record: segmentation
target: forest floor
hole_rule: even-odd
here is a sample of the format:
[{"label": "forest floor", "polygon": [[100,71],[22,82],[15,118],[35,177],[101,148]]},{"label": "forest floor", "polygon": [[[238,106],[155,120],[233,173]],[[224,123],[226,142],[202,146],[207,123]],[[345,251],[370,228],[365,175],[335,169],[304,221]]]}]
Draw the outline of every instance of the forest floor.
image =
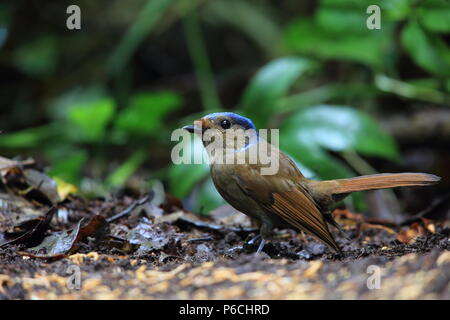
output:
[{"label": "forest floor", "polygon": [[215,211],[208,217],[199,217],[182,209],[178,200],[169,196],[163,205],[154,207],[149,196],[137,200],[127,196],[105,200],[84,200],[72,195],[52,209],[6,193],[0,194],[0,299],[450,299],[450,229],[448,223],[419,218],[401,226],[388,221],[368,219],[361,215],[338,209],[333,214],[342,225],[349,240],[334,234],[343,251],[343,256],[335,253],[313,238],[288,230],[283,231],[266,245],[262,254],[255,256],[256,246],[246,243],[257,233],[245,216],[227,206]]}]

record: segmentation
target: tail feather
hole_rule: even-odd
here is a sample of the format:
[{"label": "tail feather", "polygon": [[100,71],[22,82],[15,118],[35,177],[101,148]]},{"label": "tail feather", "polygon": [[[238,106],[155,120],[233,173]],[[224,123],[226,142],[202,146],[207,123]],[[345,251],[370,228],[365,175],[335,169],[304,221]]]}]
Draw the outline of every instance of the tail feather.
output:
[{"label": "tail feather", "polygon": [[398,187],[411,186],[425,186],[435,184],[440,180],[440,177],[431,174],[421,173],[398,173],[394,174],[388,173],[378,174],[362,176],[352,178],[335,180],[335,183],[331,194],[342,194],[359,191]]}]

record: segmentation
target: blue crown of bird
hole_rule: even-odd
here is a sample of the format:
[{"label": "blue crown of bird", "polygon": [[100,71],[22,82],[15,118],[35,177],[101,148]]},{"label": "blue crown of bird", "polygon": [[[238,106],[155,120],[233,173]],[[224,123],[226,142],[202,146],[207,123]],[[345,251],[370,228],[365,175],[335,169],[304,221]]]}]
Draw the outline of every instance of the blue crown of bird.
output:
[{"label": "blue crown of bird", "polygon": [[[343,237],[343,241],[349,240],[342,228],[334,219],[331,213],[333,206],[352,192],[399,187],[424,186],[433,185],[441,179],[437,176],[425,173],[388,173],[368,175],[344,179],[318,181],[305,178],[296,165],[287,155],[279,151],[279,166],[277,172],[271,175],[265,175],[261,173],[262,163],[219,163],[211,162],[210,167],[211,177],[218,192],[230,205],[256,222],[259,227],[259,234],[249,242],[261,241],[255,254],[260,253],[263,249],[267,239],[273,236],[273,228],[293,228],[314,236],[342,256],[344,255],[339,244],[331,232],[329,226],[334,227]],[[226,134],[232,130],[252,130],[256,132],[256,128],[251,120],[238,114],[230,112],[221,112],[207,115],[190,125],[183,127],[187,131],[202,135],[209,129],[215,129],[222,134]],[[256,135],[255,140],[246,142],[250,144],[257,144],[262,142]],[[246,152],[245,148],[236,148],[235,153]]]}]

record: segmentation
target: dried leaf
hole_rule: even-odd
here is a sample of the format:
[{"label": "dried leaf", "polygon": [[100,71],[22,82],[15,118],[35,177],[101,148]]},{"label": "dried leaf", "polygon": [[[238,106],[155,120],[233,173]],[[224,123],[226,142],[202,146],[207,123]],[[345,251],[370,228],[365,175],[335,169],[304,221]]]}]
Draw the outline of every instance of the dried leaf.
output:
[{"label": "dried leaf", "polygon": [[161,204],[161,208],[166,212],[173,212],[174,210],[178,210],[183,209],[183,205],[181,200],[178,198],[168,193],[165,193],[165,200],[163,204]]},{"label": "dried leaf", "polygon": [[374,229],[378,229],[383,230],[389,233],[390,234],[396,234],[396,232],[392,229],[383,225],[374,224],[366,223],[362,223],[360,226],[361,230]]},{"label": "dried leaf", "polygon": [[7,158],[3,157],[0,156],[0,174],[3,175],[3,172],[6,172],[6,170],[16,167],[21,167],[27,165],[34,164],[34,160],[33,159],[29,159],[21,161],[11,160]]},{"label": "dried leaf", "polygon": [[57,185],[55,181],[45,174],[33,169],[23,169],[20,162],[10,162],[8,166],[3,166],[3,170],[1,170],[2,183],[15,193],[24,197],[28,200],[43,205],[53,205],[59,202],[60,198],[57,191]]},{"label": "dried leaf", "polygon": [[238,234],[242,234],[246,235],[250,233],[254,232],[258,230],[257,228],[248,227],[248,228],[222,225],[202,220],[197,216],[188,212],[184,212],[186,213],[175,222],[182,224],[187,224],[195,227],[201,229],[206,229],[211,231],[215,231],[223,233],[234,232]]},{"label": "dried leaf", "polygon": [[30,202],[22,197],[15,195],[11,193],[0,193],[0,229],[4,231],[8,231],[14,227],[14,226],[26,221],[35,219],[44,216],[47,211],[42,208],[38,208]]},{"label": "dried leaf", "polygon": [[173,213],[172,213],[158,217],[155,218],[154,223],[157,224],[166,222],[169,223],[173,223],[179,219],[184,216],[185,213],[182,211],[178,211]]},{"label": "dried leaf", "polygon": [[27,183],[32,189],[43,194],[48,200],[51,204],[55,204],[61,201],[58,193],[56,181],[51,178],[47,175],[36,170],[32,169],[24,169],[23,173]]},{"label": "dried leaf", "polygon": [[61,201],[65,200],[69,194],[73,194],[77,192],[78,190],[78,188],[74,185],[67,182],[58,177],[54,177],[54,179],[57,184],[57,192]]},{"label": "dried leaf", "polygon": [[218,224],[229,225],[240,227],[252,227],[252,223],[251,219],[247,216],[238,211],[229,205],[223,205],[212,211],[210,213],[211,218]]},{"label": "dried leaf", "polygon": [[128,242],[133,245],[139,245],[139,252],[150,252],[155,250],[159,250],[169,243],[171,235],[164,232],[155,228],[154,227],[147,218],[142,218],[142,221],[133,229],[128,233],[127,238]]},{"label": "dried leaf", "polygon": [[398,240],[403,243],[408,244],[414,243],[418,237],[424,236],[427,234],[427,230],[419,223],[416,222],[411,225],[408,229],[400,231],[397,236],[397,240]]},{"label": "dried leaf", "polygon": [[46,232],[49,226],[51,220],[53,216],[57,210],[57,207],[52,207],[46,214],[45,216],[23,222],[15,227],[15,231],[12,233],[3,233],[4,240],[0,242],[0,247],[9,244],[14,244],[25,243],[31,245],[38,243],[43,239]]},{"label": "dried leaf", "polygon": [[350,212],[349,210],[336,209],[335,211],[334,209],[333,215],[335,219],[342,219],[350,220],[354,222],[362,222],[364,219],[363,215]]},{"label": "dried leaf", "polygon": [[19,254],[35,258],[46,259],[56,259],[64,257],[73,251],[76,243],[80,236],[80,232],[81,224],[82,220],[80,220],[74,229],[68,231],[64,231],[59,233],[55,233],[45,238],[42,243],[35,247],[31,248],[24,252],[19,252]]},{"label": "dried leaf", "polygon": [[96,215],[91,218],[87,224],[81,227],[80,232],[81,238],[80,240],[85,238],[88,237],[94,237],[98,239],[102,238],[105,233],[106,233],[106,229],[108,228],[108,223],[104,217],[99,215]]},{"label": "dried leaf", "polygon": [[87,237],[101,237],[107,225],[105,218],[97,214],[96,216],[92,217],[86,225],[82,226],[84,219],[81,219],[77,224],[74,229],[52,234],[44,239],[40,245],[30,248],[26,251],[19,252],[19,254],[35,258],[55,260],[66,256],[75,252],[78,248],[81,241]]}]

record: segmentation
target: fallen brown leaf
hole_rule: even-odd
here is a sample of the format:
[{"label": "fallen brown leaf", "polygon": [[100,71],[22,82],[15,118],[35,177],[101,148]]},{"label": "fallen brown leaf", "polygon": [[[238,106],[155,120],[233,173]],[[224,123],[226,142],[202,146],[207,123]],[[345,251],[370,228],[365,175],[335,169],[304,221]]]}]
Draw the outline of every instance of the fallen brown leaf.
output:
[{"label": "fallen brown leaf", "polygon": [[16,244],[23,243],[32,244],[39,243],[43,239],[48,228],[51,220],[54,214],[57,210],[57,207],[52,207],[46,214],[45,216],[23,222],[19,225],[14,228],[16,232],[10,233],[3,233],[3,241],[0,241],[0,247],[9,244]]},{"label": "fallen brown leaf", "polygon": [[428,231],[419,223],[416,222],[411,225],[408,229],[400,231],[397,236],[397,240],[403,243],[408,244],[414,243],[418,237],[426,235]]}]

